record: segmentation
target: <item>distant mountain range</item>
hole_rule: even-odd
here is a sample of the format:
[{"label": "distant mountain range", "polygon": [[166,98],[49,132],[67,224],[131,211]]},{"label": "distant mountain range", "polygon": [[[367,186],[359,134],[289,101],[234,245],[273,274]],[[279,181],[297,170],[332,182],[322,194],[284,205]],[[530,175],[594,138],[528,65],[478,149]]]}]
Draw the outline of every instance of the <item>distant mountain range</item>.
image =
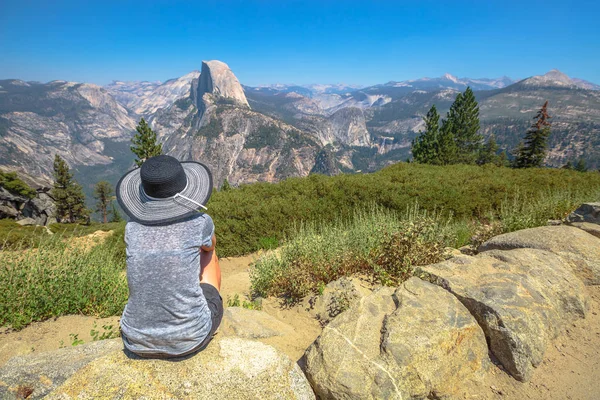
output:
[{"label": "distant mountain range", "polygon": [[51,184],[51,171],[54,154],[59,154],[67,160],[90,194],[94,183],[101,179],[115,180],[133,164],[129,146],[139,118],[146,118],[158,134],[166,152],[182,159],[200,159],[212,167],[217,185],[227,179],[234,184],[261,181],[275,181],[291,176],[305,176],[311,171],[325,173],[372,171],[410,156],[410,143],[423,126],[422,117],[434,103],[442,114],[447,110],[457,94],[469,86],[475,91],[480,107],[482,132],[486,137],[494,134],[502,149],[512,150],[524,134],[537,110],[548,99],[553,123],[547,164],[554,167],[583,157],[591,167],[600,167],[600,86],[583,80],[571,78],[557,70],[518,81],[505,77],[493,79],[458,78],[449,74],[436,78],[426,78],[362,87],[347,85],[287,85],[279,84],[257,87],[242,86],[227,65],[219,61],[202,62],[201,69],[165,82],[129,82],[115,81],[104,87],[90,84],[59,81],[44,83],[8,79],[0,81],[0,169],[17,171],[32,184],[45,185]]}]

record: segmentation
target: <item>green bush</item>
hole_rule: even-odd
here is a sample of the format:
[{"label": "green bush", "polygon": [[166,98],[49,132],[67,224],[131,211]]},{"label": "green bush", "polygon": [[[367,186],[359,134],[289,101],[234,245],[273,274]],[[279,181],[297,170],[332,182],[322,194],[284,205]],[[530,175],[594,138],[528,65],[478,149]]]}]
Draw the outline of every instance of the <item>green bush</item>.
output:
[{"label": "green bush", "polygon": [[[482,167],[461,165],[443,167],[417,164],[399,163],[372,174],[341,175],[330,177],[319,175],[311,175],[305,178],[290,178],[278,183],[259,183],[241,186],[230,191],[214,193],[209,203],[209,214],[214,218],[219,244],[219,256],[234,256],[247,254],[262,248],[261,238],[275,238],[280,242],[294,232],[300,223],[332,223],[340,218],[350,219],[357,211],[364,211],[375,205],[392,211],[401,212],[416,202],[425,210],[440,213],[444,216],[453,216],[456,221],[464,221],[463,235],[467,234],[468,221],[487,221],[500,218],[503,211],[502,206],[514,201],[526,207],[549,193],[567,193],[568,197],[563,204],[556,203],[562,211],[577,206],[580,202],[600,199],[600,174],[594,172],[582,173],[559,169],[512,169],[487,165]],[[547,210],[539,210],[539,215],[546,215]]]},{"label": "green bush", "polygon": [[321,286],[341,277],[357,273],[369,275],[375,280],[384,284],[397,284],[412,275],[415,267],[441,261],[447,256],[445,248],[455,242],[453,226],[438,214],[432,214],[414,207],[400,214],[374,206],[370,212],[359,212],[350,220],[341,219],[332,224],[315,224],[300,227],[292,239],[288,241],[276,252],[270,252],[260,258],[252,265],[250,273],[253,294],[263,297],[270,296],[280,296],[292,302],[296,301],[312,292],[317,293]]},{"label": "green bush", "polygon": [[13,249],[35,248],[44,240],[51,236],[48,230],[52,233],[60,235],[62,237],[78,237],[87,235],[99,230],[106,231],[115,230],[117,234],[121,234],[121,242],[123,238],[122,233],[126,222],[100,224],[102,223],[80,224],[76,223],[70,224],[64,224],[60,223],[52,224],[47,228],[40,226],[21,226],[11,219],[0,219],[0,249],[8,250]]},{"label": "green bush", "polygon": [[18,178],[16,172],[4,172],[0,171],[0,187],[3,187],[11,193],[21,195],[26,197],[31,198],[35,197],[36,191],[25,183],[25,182]]},{"label": "green bush", "polygon": [[103,243],[88,249],[68,244],[70,236],[56,235],[40,240],[36,248],[7,251],[0,252],[0,279],[3,283],[3,289],[0,293],[0,326],[9,325],[13,328],[19,329],[34,321],[40,321],[53,317],[70,314],[80,314],[104,317],[120,314],[127,300],[128,292],[125,271],[124,245],[119,244],[119,235],[108,238]]}]

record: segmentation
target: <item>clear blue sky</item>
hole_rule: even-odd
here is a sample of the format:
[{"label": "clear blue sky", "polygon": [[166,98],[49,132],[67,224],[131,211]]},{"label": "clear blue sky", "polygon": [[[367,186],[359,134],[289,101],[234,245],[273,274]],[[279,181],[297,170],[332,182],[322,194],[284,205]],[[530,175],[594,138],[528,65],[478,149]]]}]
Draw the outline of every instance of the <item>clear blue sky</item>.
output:
[{"label": "clear blue sky", "polygon": [[269,83],[344,83],[370,84],[440,75],[446,72],[462,77],[494,77],[505,75],[515,78],[523,78],[557,68],[569,75],[600,83],[600,1],[451,1],[251,1],[126,1],[54,1],[0,0],[0,78],[47,81],[57,79],[105,84],[113,80],[165,80],[201,68],[201,60],[218,59],[227,62],[243,84],[254,85]]}]

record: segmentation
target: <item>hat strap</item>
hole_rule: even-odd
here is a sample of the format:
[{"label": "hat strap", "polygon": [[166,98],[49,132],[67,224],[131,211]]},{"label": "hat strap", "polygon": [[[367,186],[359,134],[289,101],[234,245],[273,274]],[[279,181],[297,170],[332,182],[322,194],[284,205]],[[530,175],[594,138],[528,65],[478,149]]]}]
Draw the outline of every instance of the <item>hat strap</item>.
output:
[{"label": "hat strap", "polygon": [[175,198],[179,196],[188,201],[193,203],[202,208],[205,210],[207,210],[207,207],[206,207],[200,203],[193,200],[185,196],[180,193],[176,193],[173,197]]}]

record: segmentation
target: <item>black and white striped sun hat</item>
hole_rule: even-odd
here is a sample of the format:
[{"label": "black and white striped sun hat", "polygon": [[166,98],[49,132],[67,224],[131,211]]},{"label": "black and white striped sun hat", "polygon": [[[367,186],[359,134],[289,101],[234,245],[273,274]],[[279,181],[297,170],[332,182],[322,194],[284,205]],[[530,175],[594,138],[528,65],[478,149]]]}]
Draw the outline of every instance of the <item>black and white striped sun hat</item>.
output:
[{"label": "black and white striped sun hat", "polygon": [[205,205],[212,194],[212,176],[208,167],[201,163],[192,161],[179,162],[176,158],[165,155],[159,155],[148,159],[143,163],[141,168],[137,168],[126,173],[119,181],[116,188],[116,196],[119,204],[132,221],[147,225],[156,225],[172,222],[186,217],[206,209]]}]

